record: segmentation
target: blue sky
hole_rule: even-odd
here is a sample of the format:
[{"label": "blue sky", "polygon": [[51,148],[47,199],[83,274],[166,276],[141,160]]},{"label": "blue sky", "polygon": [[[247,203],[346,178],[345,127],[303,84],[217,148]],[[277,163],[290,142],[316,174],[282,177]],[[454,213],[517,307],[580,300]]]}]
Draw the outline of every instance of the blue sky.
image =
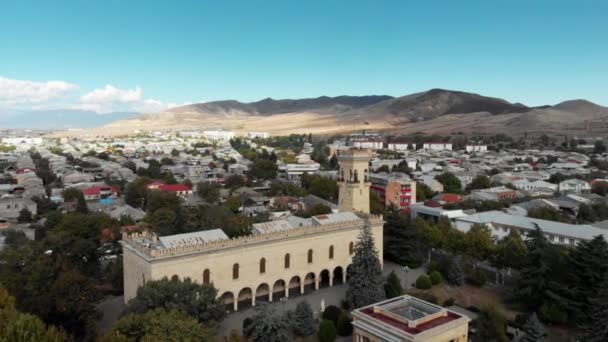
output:
[{"label": "blue sky", "polygon": [[182,103],[226,99],[252,101],[264,98],[296,98],[321,96],[383,94],[398,96],[437,87],[475,92],[531,105],[552,104],[568,99],[583,98],[608,106],[608,1],[513,0],[477,1],[229,1],[28,1],[3,2],[0,20],[0,108],[55,108],[65,106],[99,111],[126,110],[149,110]]}]

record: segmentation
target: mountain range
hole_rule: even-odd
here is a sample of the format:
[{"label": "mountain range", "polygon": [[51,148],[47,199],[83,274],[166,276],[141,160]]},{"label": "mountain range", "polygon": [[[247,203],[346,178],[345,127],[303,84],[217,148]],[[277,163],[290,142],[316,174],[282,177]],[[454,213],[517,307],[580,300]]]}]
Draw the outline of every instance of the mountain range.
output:
[{"label": "mountain range", "polygon": [[360,129],[388,131],[394,134],[405,134],[419,132],[446,134],[460,132],[486,134],[504,133],[513,134],[529,133],[534,134],[548,133],[584,135],[588,133],[608,132],[608,108],[583,100],[572,100],[553,105],[531,107],[518,103],[512,103],[502,99],[465,92],[441,89],[432,89],[427,91],[399,97],[381,95],[361,96],[347,96],[276,100],[269,98],[254,102],[245,103],[234,100],[218,101],[194,104],[169,109],[163,112],[137,115],[110,123],[92,131],[97,134],[123,134],[138,130],[167,129],[214,129],[221,128],[238,132],[263,131],[275,134],[307,133],[326,134],[342,133]]}]

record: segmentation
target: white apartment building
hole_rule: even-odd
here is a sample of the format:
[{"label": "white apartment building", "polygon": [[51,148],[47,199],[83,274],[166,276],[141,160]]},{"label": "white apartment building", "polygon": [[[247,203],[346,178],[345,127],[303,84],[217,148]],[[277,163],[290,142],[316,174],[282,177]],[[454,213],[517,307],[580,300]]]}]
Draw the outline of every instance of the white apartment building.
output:
[{"label": "white apartment building", "polygon": [[479,153],[487,152],[487,145],[466,145],[466,152],[472,153],[473,152],[481,152]]},{"label": "white apartment building", "polygon": [[603,235],[605,239],[608,239],[608,229],[604,229],[589,225],[582,225],[570,224],[533,218],[522,216],[512,215],[499,211],[488,211],[466,216],[455,218],[455,228],[467,233],[473,224],[485,224],[491,231],[493,236],[497,239],[501,239],[508,235],[511,229],[517,229],[524,237],[530,232],[535,230],[537,226],[541,229],[549,242],[564,245],[575,245],[581,241],[587,241],[592,239],[598,235]]},{"label": "white apartment building", "polygon": [[393,151],[400,151],[415,150],[416,146],[415,142],[391,142],[387,144],[387,149]]},{"label": "white apartment building", "polygon": [[582,180],[574,178],[573,179],[569,179],[561,182],[559,184],[559,191],[562,192],[574,192],[578,193],[583,192],[588,192],[592,189],[589,183],[583,180]]},{"label": "white apartment building", "polygon": [[271,134],[268,132],[248,132],[247,135],[248,138],[251,139],[259,138],[266,139],[271,137]]},{"label": "white apartment building", "polygon": [[362,138],[358,138],[360,139],[354,139],[353,142],[353,147],[363,149],[382,149],[384,145],[384,143],[382,139]]},{"label": "white apartment building", "polygon": [[314,161],[310,161],[305,163],[299,164],[286,164],[279,166],[279,170],[280,170],[286,173],[288,179],[298,179],[305,173],[312,174],[320,170],[320,164]]},{"label": "white apartment building", "polygon": [[423,144],[423,149],[433,151],[451,151],[452,149],[452,143],[444,142],[428,142]]},{"label": "white apartment building", "polygon": [[208,131],[203,131],[203,136],[209,140],[216,141],[229,141],[229,140],[234,138],[235,137],[235,133],[231,131],[215,130],[212,130]]}]

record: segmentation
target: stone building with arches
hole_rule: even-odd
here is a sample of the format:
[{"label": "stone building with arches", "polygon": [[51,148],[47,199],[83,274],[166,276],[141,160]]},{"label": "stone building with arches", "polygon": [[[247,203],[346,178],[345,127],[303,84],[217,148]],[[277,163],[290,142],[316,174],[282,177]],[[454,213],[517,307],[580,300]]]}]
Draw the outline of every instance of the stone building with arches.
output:
[{"label": "stone building with arches", "polygon": [[339,154],[341,173],[348,173],[339,179],[341,212],[315,216],[309,219],[285,220],[273,221],[257,224],[252,235],[229,239],[220,229],[161,237],[150,232],[123,234],[124,302],[136,297],[138,287],[143,286],[146,281],[176,276],[180,278],[188,277],[197,282],[213,284],[229,310],[253,306],[260,301],[269,302],[304,294],[325,287],[346,282],[356,243],[362,228],[366,225],[370,226],[381,265],[383,261],[383,217],[369,214],[369,186],[367,166],[372,152],[357,149]]},{"label": "stone building with arches", "polygon": [[363,226],[370,225],[380,259],[382,263],[383,236],[382,217],[345,212],[312,217],[309,225],[290,228],[232,239],[220,238],[214,240],[203,234],[190,233],[171,236],[171,244],[163,242],[164,238],[149,232],[127,234],[123,236],[124,292],[125,303],[135,297],[138,287],[143,286],[146,281],[176,276],[183,278],[188,277],[200,283],[213,283],[230,311],[252,306],[261,301],[269,302],[300,295],[325,287],[346,282],[354,253],[354,247]]}]

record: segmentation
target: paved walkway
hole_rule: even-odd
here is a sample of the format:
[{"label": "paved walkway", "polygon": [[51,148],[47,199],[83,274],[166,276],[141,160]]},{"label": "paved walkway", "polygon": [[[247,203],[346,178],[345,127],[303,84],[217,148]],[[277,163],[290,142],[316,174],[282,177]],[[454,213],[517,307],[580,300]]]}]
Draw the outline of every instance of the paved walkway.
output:
[{"label": "paved walkway", "polygon": [[[307,294],[291,297],[285,302],[279,302],[275,301],[270,304],[277,308],[278,311],[294,310],[299,302],[306,300],[311,304],[315,317],[319,317],[321,306],[321,302],[324,301],[325,307],[332,305],[341,307],[341,302],[344,300],[347,287],[346,283],[321,289]],[[406,277],[406,271],[399,265],[389,262],[385,262],[384,266],[383,275],[386,276],[393,270],[401,281],[402,285],[405,289],[411,288],[417,277],[425,272],[424,267],[409,270]],[[228,335],[234,329],[241,333],[242,323],[245,318],[250,317],[254,314],[254,308],[250,308],[229,314],[221,323],[219,331],[220,335]]]}]

